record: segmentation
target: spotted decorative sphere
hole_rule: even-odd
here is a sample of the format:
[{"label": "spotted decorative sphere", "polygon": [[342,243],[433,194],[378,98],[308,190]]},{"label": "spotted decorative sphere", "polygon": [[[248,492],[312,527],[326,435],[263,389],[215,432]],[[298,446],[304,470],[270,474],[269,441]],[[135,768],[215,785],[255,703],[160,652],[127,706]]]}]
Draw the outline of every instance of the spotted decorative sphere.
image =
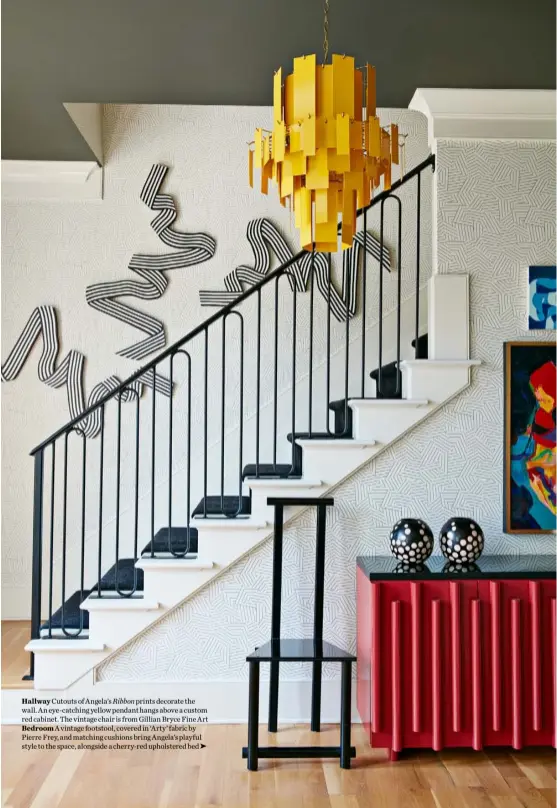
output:
[{"label": "spotted decorative sphere", "polygon": [[479,525],[473,519],[462,517],[453,517],[446,522],[441,529],[439,538],[441,551],[448,560],[462,564],[469,564],[476,561],[480,556],[484,547],[484,535]]},{"label": "spotted decorative sphere", "polygon": [[390,546],[392,554],[401,561],[411,564],[421,564],[431,555],[434,545],[434,540],[432,532],[426,523],[417,519],[408,518],[398,521],[394,526],[390,535]]}]

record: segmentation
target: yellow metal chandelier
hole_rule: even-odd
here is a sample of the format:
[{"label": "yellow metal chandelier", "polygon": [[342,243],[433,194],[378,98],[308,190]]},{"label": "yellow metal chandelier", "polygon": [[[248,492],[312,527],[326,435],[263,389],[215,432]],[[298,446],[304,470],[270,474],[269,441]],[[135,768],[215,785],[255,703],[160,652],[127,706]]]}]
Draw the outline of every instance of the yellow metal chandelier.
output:
[{"label": "yellow metal chandelier", "polygon": [[[249,150],[249,181],[253,188],[254,167],[261,171],[261,192],[267,194],[269,179],[277,183],[281,205],[289,200],[304,249],[325,252],[336,251],[338,244],[338,220],[341,215],[341,243],[343,249],[351,247],[356,230],[356,210],[370,203],[375,189],[388,190],[391,186],[392,164],[399,164],[399,136],[397,124],[383,128],[376,113],[376,87],[375,68],[366,64],[364,68],[356,68],[354,57],[333,54],[331,64],[317,64],[316,54],[294,58],[293,73],[284,77],[280,68],[274,74],[273,130],[257,129]],[[328,53],[328,0],[325,0],[324,63]]]}]

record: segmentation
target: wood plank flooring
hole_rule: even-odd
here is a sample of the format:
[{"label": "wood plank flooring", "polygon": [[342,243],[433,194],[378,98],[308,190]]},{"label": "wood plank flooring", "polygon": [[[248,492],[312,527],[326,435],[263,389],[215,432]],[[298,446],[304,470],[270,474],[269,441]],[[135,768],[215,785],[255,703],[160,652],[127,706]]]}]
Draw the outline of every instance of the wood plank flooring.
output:
[{"label": "wood plank flooring", "polygon": [[29,672],[29,654],[23,650],[30,638],[30,621],[1,621],[1,650],[2,654],[1,677],[1,689],[20,689],[33,687],[33,682],[21,680],[23,676]]},{"label": "wood plank flooring", "polygon": [[[420,752],[390,764],[385,751],[369,748],[361,725],[352,728],[358,756],[350,771],[341,771],[336,760],[297,761],[293,760],[262,761],[260,771],[248,773],[240,754],[247,734],[245,725],[205,725],[201,730],[206,749],[189,751],[21,751],[19,726],[2,728],[2,808],[97,808],[102,805],[123,808],[545,808],[555,805],[555,751],[544,749],[515,752],[495,750],[479,753],[470,751]],[[338,727],[332,725],[319,734],[311,734],[305,725],[281,728],[277,736],[268,737],[264,727],[260,727],[261,744],[337,744]]]},{"label": "wood plank flooring", "polygon": [[[553,750],[531,750],[518,753],[499,750],[477,753],[469,751],[420,752],[394,763],[389,763],[385,750],[372,750],[360,725],[352,727],[358,756],[350,771],[341,771],[336,760],[312,761],[260,761],[260,772],[248,773],[240,751],[246,743],[247,731],[245,725],[206,725],[200,730],[207,748],[197,751],[21,751],[21,727],[2,727],[2,808],[97,808],[102,805],[123,808],[454,808],[555,808],[555,754]],[[28,670],[29,656],[23,649],[28,640],[30,624],[24,621],[2,621],[2,688],[33,687],[21,679]],[[312,734],[306,726],[281,727],[277,736],[268,736],[263,725],[260,729],[260,745],[338,745],[338,726],[326,727],[322,733]]]}]

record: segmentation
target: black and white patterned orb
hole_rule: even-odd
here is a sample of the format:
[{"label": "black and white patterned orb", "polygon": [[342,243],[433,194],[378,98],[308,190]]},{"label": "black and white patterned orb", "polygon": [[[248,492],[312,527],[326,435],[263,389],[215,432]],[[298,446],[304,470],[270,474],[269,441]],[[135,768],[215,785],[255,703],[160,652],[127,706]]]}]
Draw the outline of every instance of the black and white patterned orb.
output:
[{"label": "black and white patterned orb", "polygon": [[433,535],[428,525],[421,520],[410,518],[399,520],[394,526],[390,535],[390,546],[392,554],[401,561],[411,564],[421,564],[431,555],[434,545]]},{"label": "black and white patterned orb", "polygon": [[441,551],[448,560],[462,564],[469,564],[476,561],[480,557],[484,547],[484,536],[480,527],[473,519],[462,517],[453,517],[446,522],[441,529],[439,538]]}]

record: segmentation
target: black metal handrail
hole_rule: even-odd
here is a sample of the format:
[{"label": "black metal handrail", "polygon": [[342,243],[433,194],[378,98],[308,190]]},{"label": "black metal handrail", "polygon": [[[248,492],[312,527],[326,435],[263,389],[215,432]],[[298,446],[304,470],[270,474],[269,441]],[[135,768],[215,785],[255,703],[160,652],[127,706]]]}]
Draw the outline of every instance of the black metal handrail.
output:
[{"label": "black metal handrail", "polygon": [[[302,250],[256,282],[34,448],[34,493],[31,637],[76,639],[85,636],[87,611],[74,611],[88,595],[130,597],[142,593],[142,572],[135,566],[139,555],[186,558],[197,551],[197,531],[193,517],[212,518],[230,517],[243,518],[251,512],[251,499],[243,493],[245,478],[302,477],[302,454],[296,436],[338,438],[352,436],[350,397],[366,397],[368,291],[367,256],[373,254],[378,264],[377,311],[372,311],[377,327],[378,368],[374,376],[377,397],[401,397],[401,357],[403,216],[398,189],[416,177],[417,203],[416,264],[414,281],[415,309],[408,317],[418,356],[421,242],[421,173],[436,163],[432,154],[356,213],[363,218],[363,230],[355,238],[353,249],[344,253],[342,299],[332,285],[331,257]],[[384,304],[388,250],[383,244],[385,213],[393,209],[396,215],[396,292],[396,336],[393,340],[395,379],[385,372]],[[357,373],[351,347],[351,318],[355,315],[358,272],[362,269],[361,344]],[[161,410],[157,386],[157,366],[169,359],[169,408]],[[187,372],[183,382],[185,402],[174,396],[175,364],[179,354]],[[280,278],[286,275],[290,283],[292,306],[280,311]],[[379,205],[379,241],[367,233],[368,211]],[[143,406],[140,386],[143,376],[153,373],[152,399]],[[299,320],[300,292],[309,289],[309,324]],[[85,419],[94,414],[99,442],[88,446]],[[251,323],[238,308],[251,297],[257,308]],[[291,440],[287,462],[279,458],[279,437]],[[334,295],[339,330],[333,332],[330,320]],[[41,629],[43,582],[48,618]],[[270,327],[268,356],[262,356],[266,329]],[[243,466],[248,444],[256,461]],[[139,544],[141,531],[151,540],[141,551]],[[192,411],[192,391],[199,395],[199,407]],[[192,491],[202,498],[192,512]],[[115,563],[103,576],[107,555]],[[322,317],[313,316],[319,305],[327,307]],[[255,402],[255,411],[247,416],[246,405]],[[135,405],[124,411],[121,402],[135,401]],[[97,540],[89,547],[85,533]],[[198,465],[192,469],[192,457],[199,456]],[[262,462],[263,451],[269,451],[268,462]],[[323,299],[316,305],[315,288]],[[155,534],[156,521],[165,525]],[[334,428],[330,422],[330,410],[334,411]],[[68,440],[74,431],[79,441]],[[217,356],[217,369],[209,360]],[[32,654],[30,678],[35,670]],[[117,408],[106,406],[116,400]],[[177,457],[185,460],[175,467]]]},{"label": "black metal handrail", "polygon": [[[200,334],[212,324],[216,322],[242,302],[258,291],[277,276],[283,273],[304,256],[307,251],[302,250],[266,275],[262,280],[249,287],[230,303],[221,308],[193,329],[185,336],[164,350],[154,359],[132,374],[116,388],[91,405],[62,427],[57,430],[30,451],[31,456],[48,445],[65,432],[74,428],[85,418],[121,393],[133,383],[138,381],[149,371],[153,369],[160,363],[172,355],[175,351]],[[420,175],[423,170],[429,166],[435,167],[435,155],[431,154],[423,161],[398,180],[394,182],[389,190],[381,192],[373,198],[369,205],[357,210],[357,218],[386,199],[414,177]],[[340,233],[341,224],[338,228]]]}]

